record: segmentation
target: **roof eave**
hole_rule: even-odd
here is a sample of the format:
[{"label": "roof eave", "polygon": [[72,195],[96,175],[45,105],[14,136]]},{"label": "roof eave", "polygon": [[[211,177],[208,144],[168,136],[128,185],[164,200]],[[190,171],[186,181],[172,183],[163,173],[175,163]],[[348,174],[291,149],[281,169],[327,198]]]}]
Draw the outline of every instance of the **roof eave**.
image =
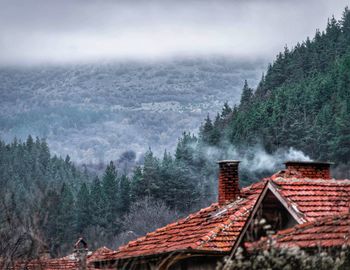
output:
[{"label": "roof eave", "polygon": [[119,258],[114,257],[114,258],[98,260],[91,261],[91,263],[97,263],[116,262],[120,262],[134,260],[143,260],[155,258],[163,256],[166,256],[180,254],[184,254],[186,253],[194,255],[201,255],[224,256],[229,254],[229,251],[208,250],[200,250],[188,248],[189,249],[183,249],[158,253],[136,256],[123,257]]}]

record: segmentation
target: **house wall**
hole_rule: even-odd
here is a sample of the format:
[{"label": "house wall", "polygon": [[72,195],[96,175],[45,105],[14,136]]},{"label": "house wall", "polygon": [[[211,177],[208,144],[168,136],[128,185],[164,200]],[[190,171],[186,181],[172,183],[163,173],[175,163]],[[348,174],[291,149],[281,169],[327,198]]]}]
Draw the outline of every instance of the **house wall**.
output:
[{"label": "house wall", "polygon": [[[168,257],[163,258],[159,257],[160,258],[154,258],[151,260],[146,260],[142,262],[140,261],[130,261],[117,264],[111,267],[106,267],[109,269],[146,270],[204,270],[215,269],[219,260],[223,258],[222,256],[217,256],[213,257],[202,255],[203,256],[190,257],[184,258],[175,262],[174,262]],[[104,267],[98,267],[102,269]]]},{"label": "house wall", "polygon": [[216,268],[218,261],[222,259],[222,257],[193,257],[191,258],[183,259],[170,267],[169,270],[212,270]]},{"label": "house wall", "polygon": [[[271,230],[275,232],[295,226],[297,223],[296,221],[285,208],[275,196],[271,191],[268,191],[253,219],[245,235],[243,242],[251,242],[258,241],[261,237],[266,236],[267,231],[264,228],[265,225],[269,225],[272,227],[268,230]],[[265,224],[260,224],[260,222],[263,218],[266,222]]]}]

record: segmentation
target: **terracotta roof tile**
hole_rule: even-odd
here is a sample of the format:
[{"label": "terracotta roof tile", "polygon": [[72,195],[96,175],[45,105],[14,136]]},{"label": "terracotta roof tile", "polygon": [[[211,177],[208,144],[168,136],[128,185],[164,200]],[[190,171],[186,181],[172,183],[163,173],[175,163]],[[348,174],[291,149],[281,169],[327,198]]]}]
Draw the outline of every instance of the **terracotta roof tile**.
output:
[{"label": "terracotta roof tile", "polygon": [[[71,254],[61,258],[47,259],[38,259],[27,261],[21,261],[23,262],[17,261],[15,264],[14,269],[41,270],[79,270],[79,263],[74,254]],[[116,253],[116,252],[112,250],[105,247],[101,247],[87,256],[87,260],[88,270],[95,270],[94,266],[90,263],[96,259],[94,258],[110,255]]]},{"label": "terracotta roof tile", "polygon": [[333,215],[348,211],[350,204],[350,180],[337,180],[331,179],[327,180],[303,179],[294,179],[276,178],[273,182],[277,188],[279,193],[297,208],[300,212],[304,214],[306,221],[311,221],[317,218],[327,216]]},{"label": "terracotta roof tile", "polygon": [[126,245],[119,248],[116,253],[106,256],[101,256],[93,260],[104,260],[121,259],[138,256],[144,256],[188,249],[202,251],[229,252],[232,246],[244,225],[259,195],[265,184],[263,181],[241,190],[242,197],[231,203],[221,207],[216,203],[184,218],[159,229],[143,237],[130,242]]},{"label": "terracotta roof tile", "polygon": [[[258,198],[266,183],[269,181],[275,186],[278,193],[294,208],[303,215],[305,221],[308,222],[324,217],[346,212],[350,205],[350,180],[319,179],[295,178],[297,176],[292,174],[287,178],[282,178],[278,174],[241,189],[241,197],[235,201],[231,203],[221,207],[216,203],[184,218],[159,229],[133,241],[124,246],[120,247],[116,252],[93,258],[97,261],[124,259],[132,257],[152,255],[175,251],[185,250],[210,251],[226,253],[230,251],[246,222]],[[300,244],[307,240],[299,239]],[[327,244],[334,243],[334,239]],[[303,228],[301,224],[299,229]]]},{"label": "terracotta roof tile", "polygon": [[[341,246],[344,244],[350,244],[350,213],[343,213],[337,215],[325,217],[301,224],[289,229],[280,231],[271,237],[273,243],[275,247],[292,247],[297,246],[302,248],[321,247],[330,247]],[[269,243],[266,237],[257,242],[251,243],[245,243],[245,245],[250,251],[261,248],[266,248]]]}]

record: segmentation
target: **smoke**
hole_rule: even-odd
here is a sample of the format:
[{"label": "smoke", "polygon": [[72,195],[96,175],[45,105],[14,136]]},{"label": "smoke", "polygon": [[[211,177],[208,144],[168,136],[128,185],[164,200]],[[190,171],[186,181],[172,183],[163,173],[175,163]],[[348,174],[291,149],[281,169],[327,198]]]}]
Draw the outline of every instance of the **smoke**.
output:
[{"label": "smoke", "polygon": [[237,147],[227,142],[224,147],[217,147],[207,146],[203,148],[203,155],[209,164],[213,164],[217,161],[227,159],[240,161],[240,169],[248,182],[252,182],[258,180],[262,177],[268,176],[284,167],[284,162],[290,160],[307,161],[311,161],[310,157],[304,154],[303,152],[292,147],[288,148],[281,148],[272,153],[268,153],[262,146],[258,144],[254,146],[246,147]]},{"label": "smoke", "polygon": [[133,1],[63,0],[59,1],[39,0],[0,0],[0,65],[81,62],[109,59],[157,59],[166,57],[187,56],[229,55],[238,58],[257,58],[262,57],[270,59],[286,44],[290,46],[314,34],[316,28],[324,29],[326,20],[333,14],[338,17],[349,2],[344,0],[332,1],[325,0],[295,1],[268,0],[264,1],[255,0],[245,1],[240,0],[230,1],[226,0],[182,1],[141,0]]}]

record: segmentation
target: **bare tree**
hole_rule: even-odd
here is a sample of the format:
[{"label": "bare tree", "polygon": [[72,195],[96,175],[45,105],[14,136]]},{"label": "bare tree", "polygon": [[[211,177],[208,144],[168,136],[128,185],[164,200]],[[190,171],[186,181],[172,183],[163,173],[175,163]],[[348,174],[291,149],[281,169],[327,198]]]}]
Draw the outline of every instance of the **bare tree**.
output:
[{"label": "bare tree", "polygon": [[166,225],[172,222],[180,217],[180,213],[167,207],[165,203],[160,201],[156,201],[153,199],[148,197],[134,203],[131,207],[130,212],[123,218],[122,225],[123,232],[117,235],[113,244],[115,246],[123,245],[129,241],[153,231],[158,228]]},{"label": "bare tree", "polygon": [[40,234],[37,226],[35,226],[35,216],[26,215],[18,211],[15,201],[12,194],[3,194],[0,198],[0,267],[3,269],[9,269],[16,262],[27,262],[35,258],[38,258],[40,253],[45,250],[45,245],[39,236]]}]

